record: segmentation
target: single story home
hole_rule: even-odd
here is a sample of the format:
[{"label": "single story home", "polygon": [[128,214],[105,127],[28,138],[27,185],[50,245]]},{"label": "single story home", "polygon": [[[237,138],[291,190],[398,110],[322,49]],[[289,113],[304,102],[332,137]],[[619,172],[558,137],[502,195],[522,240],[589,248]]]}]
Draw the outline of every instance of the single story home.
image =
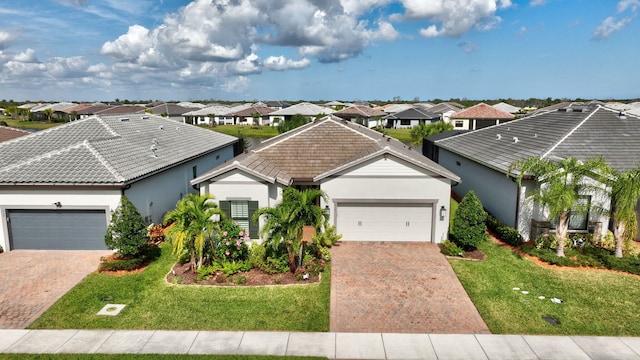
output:
[{"label": "single story home", "polygon": [[354,122],[367,127],[372,128],[380,125],[379,122],[382,123],[382,117],[388,115],[382,111],[368,106],[360,105],[351,105],[333,113],[333,115],[337,116],[343,119]]},{"label": "single story home", "polygon": [[[434,142],[438,150],[434,153],[439,164],[461,176],[464,181],[455,187],[455,192],[462,196],[472,189],[489,212],[508,225],[517,228],[525,239],[535,238],[547,220],[546,210],[528,200],[533,192],[538,190],[539,184],[536,179],[528,179],[518,186],[508,168],[514,161],[535,157],[561,160],[570,156],[585,161],[601,155],[615,170],[627,170],[637,167],[640,163],[640,118],[594,104],[581,107],[573,106],[545,112],[475,131],[460,134]],[[570,231],[606,234],[609,219],[594,212],[587,214],[572,214],[570,221]],[[608,209],[610,200],[596,197],[585,193],[582,200]]]},{"label": "single story home", "polygon": [[451,185],[460,181],[458,176],[396,140],[378,132],[332,115],[328,115],[263,142],[254,148],[192,180],[191,184],[200,188],[201,194],[212,194],[229,217],[248,229],[253,239],[257,239],[261,222],[253,224],[252,215],[257,208],[275,206],[282,198],[283,189],[290,187],[301,189],[313,188],[325,191],[328,201],[321,200],[318,205],[330,214],[330,220],[345,241],[421,241],[439,243],[447,238],[448,232]]},{"label": "single story home", "polygon": [[434,113],[418,105],[417,105],[398,112],[386,115],[384,118],[386,128],[411,128],[423,123],[429,124],[430,123],[440,121],[440,115]]},{"label": "single story home", "polygon": [[277,126],[280,121],[287,121],[291,119],[294,115],[302,115],[308,117],[311,121],[322,115],[328,115],[336,111],[330,108],[317,105],[312,103],[306,102],[302,102],[273,112],[269,114],[270,118],[270,123]]},{"label": "single story home", "polygon": [[5,251],[17,249],[105,249],[104,237],[111,215],[119,204],[121,195],[126,195],[135,205],[147,223],[158,223],[169,210],[187,193],[195,191],[188,181],[234,157],[234,146],[239,142],[236,138],[194,126],[180,123],[159,116],[143,114],[128,114],[113,116],[94,116],[0,143],[0,211],[0,245]]},{"label": "single story home", "polygon": [[449,115],[449,123],[457,130],[475,130],[502,123],[516,119],[513,114],[500,110],[484,103],[480,103],[470,107]]}]

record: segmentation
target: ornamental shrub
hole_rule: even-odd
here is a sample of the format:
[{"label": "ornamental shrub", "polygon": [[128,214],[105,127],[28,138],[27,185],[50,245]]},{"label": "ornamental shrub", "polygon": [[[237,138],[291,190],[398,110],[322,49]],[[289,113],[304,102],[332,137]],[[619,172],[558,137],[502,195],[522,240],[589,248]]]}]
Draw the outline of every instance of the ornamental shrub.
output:
[{"label": "ornamental shrub", "polygon": [[114,250],[124,258],[138,258],[143,256],[148,247],[149,239],[147,235],[147,228],[143,218],[135,206],[126,196],[122,195],[120,204],[111,217],[111,222],[105,235],[105,243],[108,248]]},{"label": "ornamental shrub", "polygon": [[480,243],[486,239],[486,223],[485,225],[486,214],[480,201],[471,189],[463,198],[456,211],[452,226],[452,240],[458,245],[467,250],[473,250],[477,248]]},{"label": "ornamental shrub", "polygon": [[250,241],[249,232],[244,230],[231,220],[224,220],[221,225],[221,231],[219,240],[216,246],[215,253],[215,257],[221,261],[246,261],[249,257],[249,250],[246,241]]},{"label": "ornamental shrub", "polygon": [[518,231],[518,230],[503,223],[492,215],[487,214],[486,221],[487,228],[488,228],[495,232],[496,236],[503,241],[513,246],[519,246],[523,244],[524,240]]}]

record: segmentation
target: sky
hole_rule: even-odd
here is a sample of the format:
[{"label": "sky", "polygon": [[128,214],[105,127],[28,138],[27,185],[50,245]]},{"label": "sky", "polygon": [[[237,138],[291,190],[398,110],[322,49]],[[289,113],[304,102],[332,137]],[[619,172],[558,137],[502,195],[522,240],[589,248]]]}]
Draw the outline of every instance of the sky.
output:
[{"label": "sky", "polygon": [[112,101],[116,99],[180,101],[211,100],[245,101],[264,100],[340,100],[345,101],[370,100],[495,99],[559,98],[610,99],[632,99],[640,96],[640,0],[193,0],[0,0],[0,99],[19,101]]}]

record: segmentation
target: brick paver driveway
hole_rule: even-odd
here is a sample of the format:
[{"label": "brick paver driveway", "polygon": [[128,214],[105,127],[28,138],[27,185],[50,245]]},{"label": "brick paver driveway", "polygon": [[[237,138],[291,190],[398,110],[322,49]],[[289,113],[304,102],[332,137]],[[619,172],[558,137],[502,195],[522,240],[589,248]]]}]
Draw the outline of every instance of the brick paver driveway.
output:
[{"label": "brick paver driveway", "polygon": [[330,330],[338,332],[422,333],[488,333],[490,332],[463,288],[445,257],[440,253],[437,245],[428,243],[366,242],[341,242],[332,249]]},{"label": "brick paver driveway", "polygon": [[98,268],[100,256],[109,255],[110,251],[17,250],[0,254],[0,328],[10,329],[25,328],[38,317],[65,293],[91,272]]}]

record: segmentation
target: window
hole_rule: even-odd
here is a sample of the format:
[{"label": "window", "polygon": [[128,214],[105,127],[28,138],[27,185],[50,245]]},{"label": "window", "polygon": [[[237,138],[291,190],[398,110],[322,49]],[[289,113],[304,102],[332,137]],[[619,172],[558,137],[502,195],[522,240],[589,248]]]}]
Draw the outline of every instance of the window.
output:
[{"label": "window", "polygon": [[463,127],[464,126],[464,122],[461,120],[456,120],[454,123],[454,127],[459,128],[459,127]]},{"label": "window", "polygon": [[242,229],[249,230],[251,238],[257,238],[258,231],[258,227],[257,223],[253,222],[252,219],[254,213],[258,208],[258,201],[240,200],[231,200],[229,201],[219,201],[220,209],[226,214],[227,218],[232,220],[237,223]]},{"label": "window", "polygon": [[195,179],[197,175],[197,166],[193,166],[192,169],[192,178],[194,178]]},{"label": "window", "polygon": [[404,119],[400,120],[400,124],[403,126],[410,126],[411,124],[411,120],[407,120]]},{"label": "window", "polygon": [[[582,196],[577,200],[575,208],[582,209],[582,211],[574,211],[570,212],[569,217],[568,231],[586,231],[588,228],[588,224],[589,214],[588,210],[590,209],[591,196]],[[555,218],[551,223],[551,229],[555,229],[559,218]]]}]

